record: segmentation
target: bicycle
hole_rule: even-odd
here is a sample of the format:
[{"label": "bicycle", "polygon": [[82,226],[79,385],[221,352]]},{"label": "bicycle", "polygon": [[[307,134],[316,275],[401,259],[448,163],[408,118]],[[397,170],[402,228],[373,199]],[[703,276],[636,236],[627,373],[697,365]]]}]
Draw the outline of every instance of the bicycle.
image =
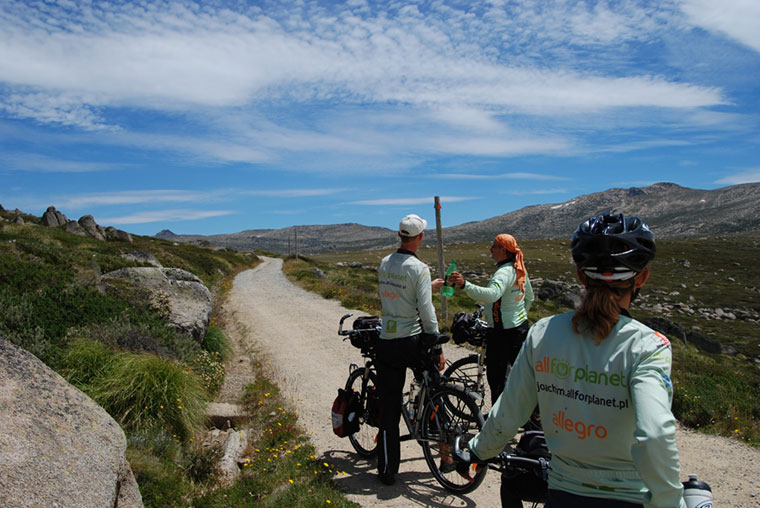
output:
[{"label": "bicycle", "polygon": [[[401,436],[401,441],[415,440],[420,444],[427,464],[437,482],[450,492],[464,494],[477,488],[484,479],[487,469],[481,469],[472,481],[463,477],[454,469],[452,452],[455,438],[460,435],[473,436],[482,428],[484,420],[477,403],[460,385],[448,383],[438,372],[434,364],[438,345],[448,342],[449,335],[432,335],[422,334],[420,341],[423,353],[419,364],[412,368],[414,374],[409,391],[404,393],[401,414],[408,433]],[[351,363],[345,390],[353,389],[360,394],[361,410],[359,416],[359,430],[348,438],[359,456],[370,457],[377,453],[377,428],[379,424],[377,417],[377,408],[373,406],[373,394],[376,390],[377,375],[375,368],[376,354],[374,345],[379,340],[380,320],[376,316],[356,318],[352,330],[343,330],[343,322],[353,314],[346,314],[341,318],[338,333],[360,350],[365,361],[363,368]]]},{"label": "bicycle", "polygon": [[[525,431],[511,454],[503,451],[493,458],[483,461],[489,468],[501,472],[501,482],[500,493],[502,508],[524,508],[523,501],[530,503],[531,508],[543,507],[548,493],[548,473],[551,468],[551,453],[546,445],[543,431]],[[687,507],[706,508],[714,508],[710,486],[705,481],[698,481],[696,475],[689,475],[689,480],[682,482],[684,489],[683,498]],[[469,438],[457,437],[454,442],[454,455],[458,461],[468,464],[472,461],[471,453],[466,447]]]},{"label": "bicycle", "polygon": [[444,372],[444,377],[449,379],[453,382],[461,384],[465,389],[476,401],[481,411],[486,399],[486,370],[484,349],[486,337],[487,322],[482,317],[484,306],[476,303],[476,309],[471,316],[466,316],[462,326],[456,327],[457,318],[455,315],[455,323],[452,327],[452,333],[455,343],[460,344],[466,342],[476,347],[476,353],[464,357],[451,363]]},{"label": "bicycle", "polygon": [[[550,462],[551,454],[546,447],[542,431],[530,431],[523,434],[520,441],[511,453],[503,451],[493,458],[484,461],[488,468],[501,472],[502,477],[500,493],[502,508],[524,507],[523,501],[527,502],[531,508],[536,508],[544,506],[548,489],[548,472],[551,468]],[[454,447],[454,454],[457,459],[468,464],[471,460],[471,455],[468,449],[462,447],[462,437],[456,437]]]}]

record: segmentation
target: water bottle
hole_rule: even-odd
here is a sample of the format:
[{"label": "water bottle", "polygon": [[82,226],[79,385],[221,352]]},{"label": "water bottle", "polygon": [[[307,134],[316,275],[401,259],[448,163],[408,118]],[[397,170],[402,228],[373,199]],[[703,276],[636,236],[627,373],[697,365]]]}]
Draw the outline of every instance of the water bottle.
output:
[{"label": "water bottle", "polygon": [[448,283],[448,279],[451,274],[452,273],[457,270],[456,260],[453,260],[451,264],[448,267],[445,273],[444,281],[444,285],[441,291],[443,296],[448,297],[453,296],[454,292],[454,286]]},{"label": "water bottle", "polygon": [[689,481],[682,482],[684,490],[683,497],[686,504],[687,508],[713,508],[713,499],[710,487],[707,483],[697,480],[697,475],[689,475]]}]

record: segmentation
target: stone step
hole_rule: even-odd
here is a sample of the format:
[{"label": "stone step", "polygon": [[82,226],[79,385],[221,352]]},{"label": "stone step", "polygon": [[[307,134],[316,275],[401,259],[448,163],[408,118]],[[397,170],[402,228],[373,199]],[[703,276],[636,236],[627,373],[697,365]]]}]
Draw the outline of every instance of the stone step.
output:
[{"label": "stone step", "polygon": [[207,404],[207,419],[212,426],[224,430],[228,428],[241,428],[248,420],[251,416],[240,405],[228,403],[221,403],[213,402]]}]

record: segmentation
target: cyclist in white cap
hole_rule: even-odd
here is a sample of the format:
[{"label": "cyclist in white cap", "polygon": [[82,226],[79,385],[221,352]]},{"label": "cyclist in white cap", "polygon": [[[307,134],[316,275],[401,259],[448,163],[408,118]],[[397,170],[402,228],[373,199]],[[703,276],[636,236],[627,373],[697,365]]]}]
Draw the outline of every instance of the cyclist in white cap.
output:
[{"label": "cyclist in white cap", "polygon": [[[399,468],[400,458],[399,423],[401,411],[403,389],[406,378],[406,369],[414,365],[419,357],[419,338],[422,333],[437,334],[439,330],[435,310],[432,301],[432,288],[430,271],[427,265],[416,257],[416,252],[422,242],[427,222],[416,214],[404,216],[400,223],[398,232],[401,242],[400,249],[382,259],[378,272],[383,325],[377,350],[378,387],[382,406],[382,416],[379,436],[378,463],[379,478],[386,485],[393,484]],[[442,352],[437,366],[442,370],[445,364]]]}]

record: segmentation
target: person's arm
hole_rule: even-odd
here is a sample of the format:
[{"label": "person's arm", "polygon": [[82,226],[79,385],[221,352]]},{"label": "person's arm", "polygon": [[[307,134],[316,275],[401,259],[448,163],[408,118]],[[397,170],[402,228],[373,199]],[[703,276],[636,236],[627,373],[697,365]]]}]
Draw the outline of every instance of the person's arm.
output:
[{"label": "person's arm", "polygon": [[534,294],[531,282],[529,277],[526,277],[525,289],[524,298],[524,306],[526,314],[527,315],[534,299]]},{"label": "person's arm", "polygon": [[[496,301],[503,296],[505,289],[511,286],[516,281],[514,270],[507,272],[503,270],[497,270],[486,287],[478,286],[466,281],[464,283],[464,290],[467,295],[474,300],[488,304]],[[508,277],[511,272],[512,277]]]},{"label": "person's arm", "polygon": [[434,307],[432,301],[432,283],[429,268],[423,267],[420,272],[416,284],[416,294],[417,308],[420,318],[423,332],[436,334],[439,333],[437,319]]},{"label": "person's arm", "polygon": [[469,441],[469,447],[480,459],[486,459],[496,456],[514,436],[520,426],[528,420],[537,403],[536,384],[531,351],[528,346],[530,339],[530,333],[518,355],[507,379],[506,387],[493,406],[481,431]]},{"label": "person's arm", "polygon": [[631,450],[632,458],[641,478],[649,491],[645,504],[645,508],[662,508],[685,507],[682,498],[682,485],[680,479],[680,467],[675,438],[675,420],[671,412],[672,388],[670,377],[672,357],[670,347],[664,345],[641,361],[632,374],[630,389],[636,421],[635,442]]}]

